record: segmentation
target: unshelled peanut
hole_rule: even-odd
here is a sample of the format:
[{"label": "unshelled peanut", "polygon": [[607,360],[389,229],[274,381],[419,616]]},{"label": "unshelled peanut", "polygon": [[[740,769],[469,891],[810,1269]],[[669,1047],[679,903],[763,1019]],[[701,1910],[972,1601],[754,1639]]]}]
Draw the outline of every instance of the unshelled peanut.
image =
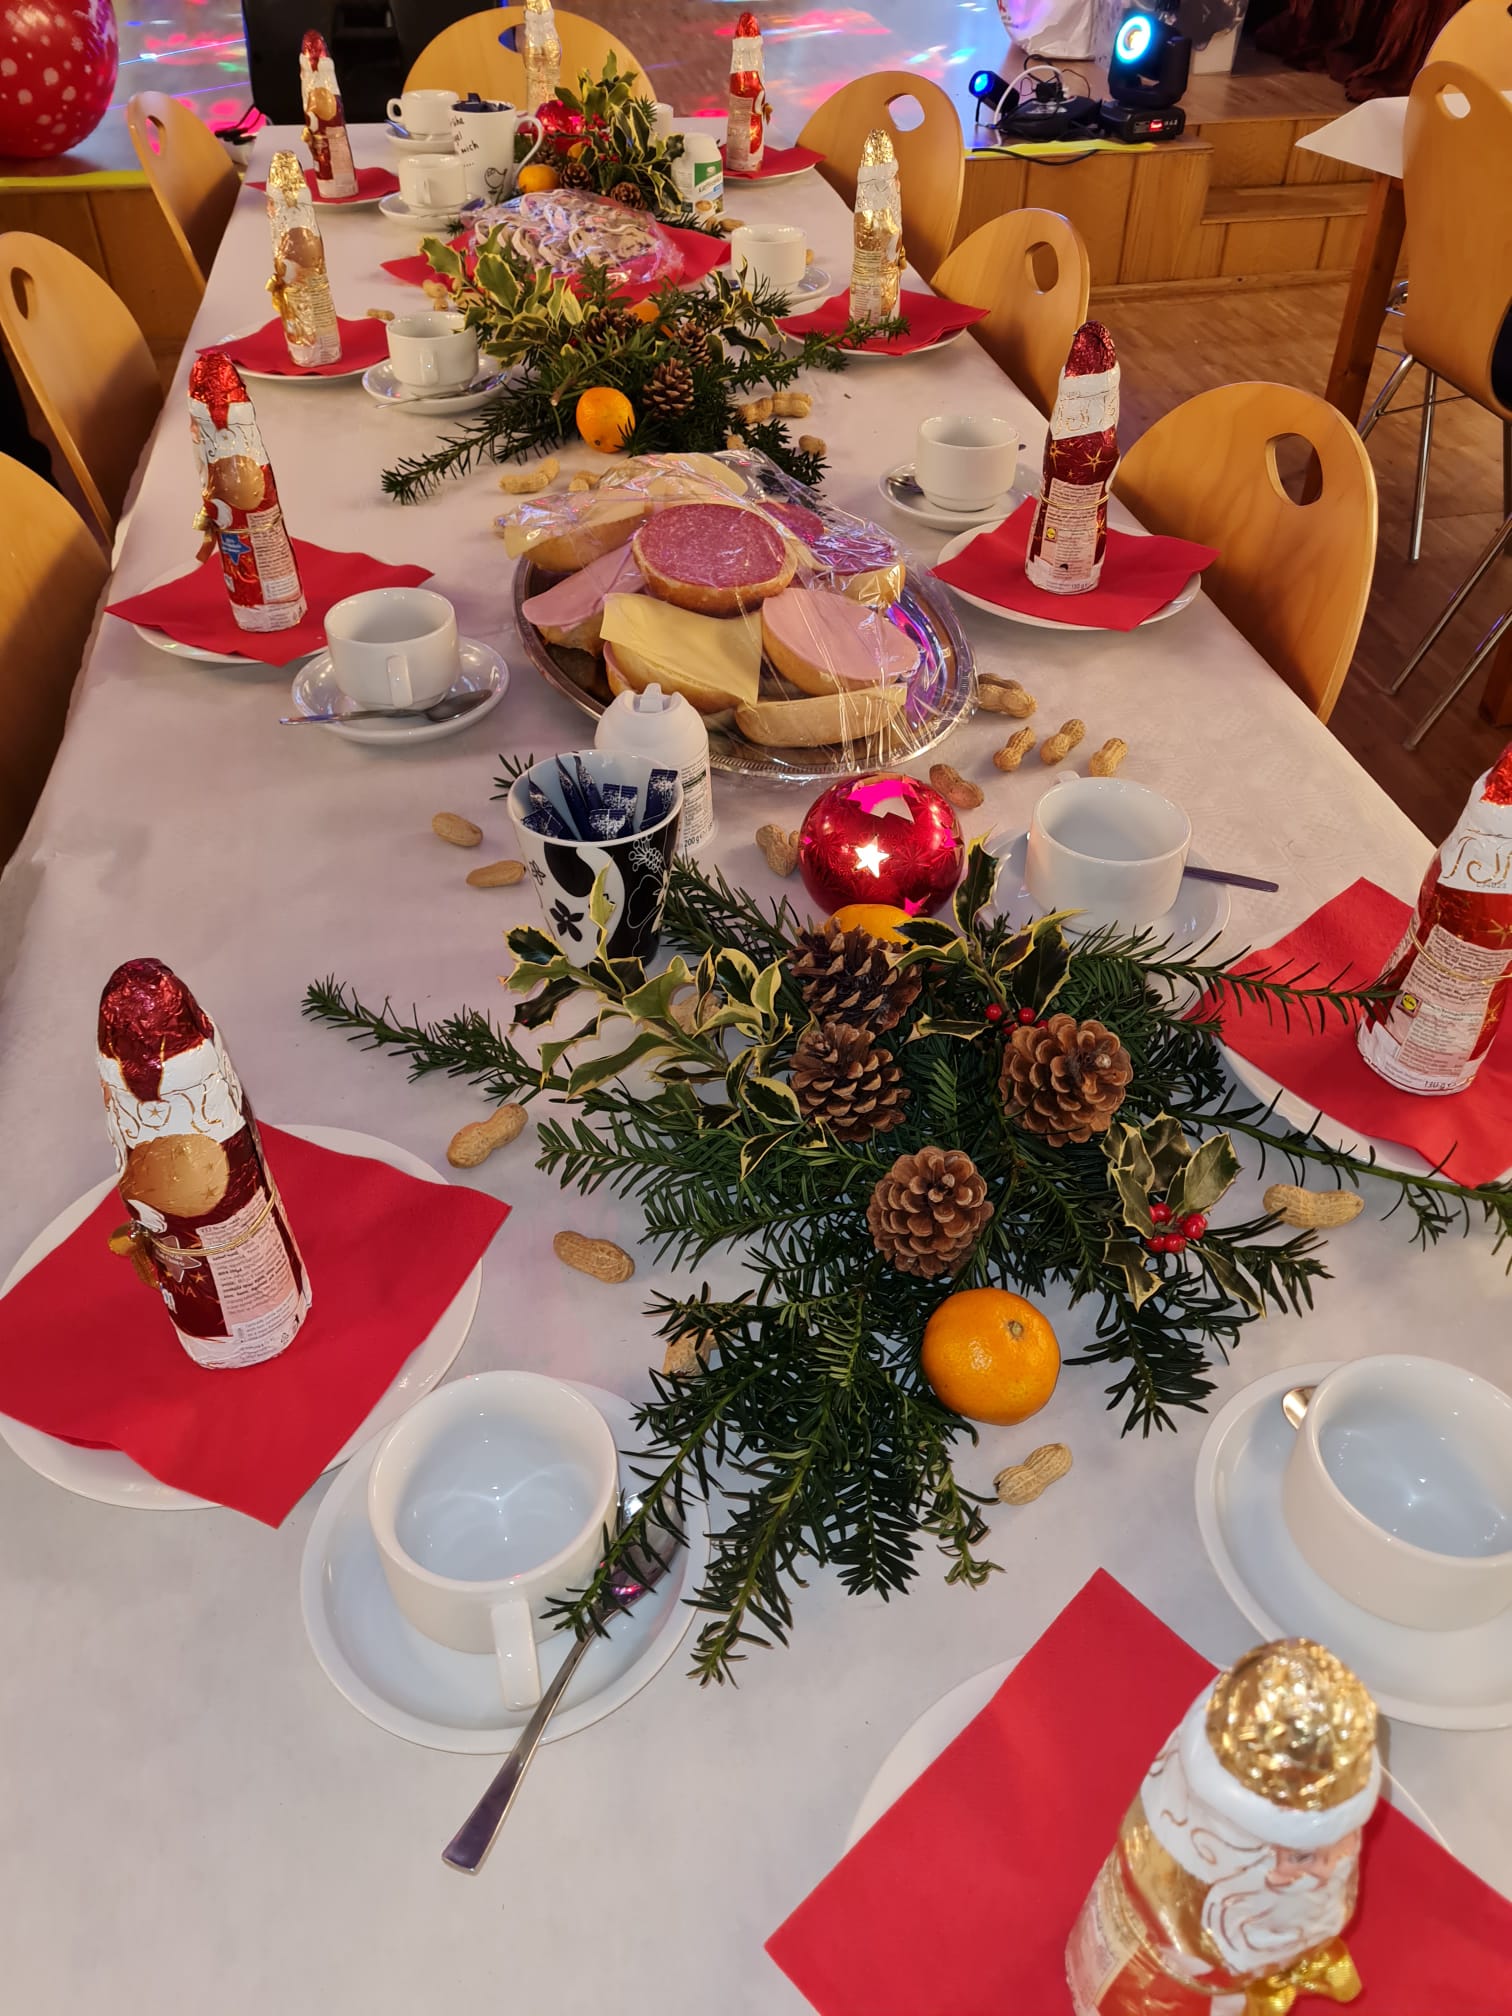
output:
[{"label": "unshelled peanut", "polygon": [[1086,731],[1084,722],[1076,718],[1064,721],[1058,733],[1046,738],[1040,749],[1041,761],[1047,765],[1061,762],[1083,739]]},{"label": "unshelled peanut", "polygon": [[447,1159],[452,1166],[463,1168],[477,1167],[498,1148],[514,1140],[524,1128],[528,1116],[524,1106],[512,1102],[500,1106],[489,1119],[467,1124],[454,1136],[447,1149]]},{"label": "unshelled peanut", "polygon": [[1003,747],[994,753],[993,760],[995,767],[1003,771],[1014,771],[1018,769],[1027,755],[1033,750],[1036,740],[1035,730],[1024,728],[1016,732]]},{"label": "unshelled peanut", "polygon": [[1065,1444],[1053,1443],[1037,1447],[1022,1463],[1003,1469],[994,1480],[999,1501],[1021,1506],[1036,1500],[1050,1484],[1067,1474],[1072,1465],[1072,1454]]},{"label": "unshelled peanut", "polygon": [[1293,1185],[1277,1183],[1268,1187],[1263,1196],[1264,1209],[1279,1216],[1284,1223],[1297,1229],[1336,1229],[1360,1215],[1364,1208],[1364,1199],[1357,1191],[1343,1189],[1316,1191]]},{"label": "unshelled peanut", "polygon": [[468,885],[477,888],[503,887],[516,885],[522,880],[526,872],[525,866],[520,860],[504,859],[480,867],[470,872],[466,878]]},{"label": "unshelled peanut", "polygon": [[556,1256],[567,1265],[605,1283],[621,1283],[631,1278],[634,1272],[634,1260],[624,1250],[608,1240],[591,1238],[573,1231],[562,1231],[555,1235],[552,1245]]},{"label": "unshelled peanut", "polygon": [[961,810],[974,810],[982,804],[984,794],[979,786],[964,777],[952,766],[940,763],[931,766],[929,774],[931,785],[951,806]]},{"label": "unshelled peanut", "polygon": [[431,823],[434,834],[447,843],[462,848],[473,848],[479,846],[483,837],[481,828],[461,815],[453,812],[442,812],[434,815]]}]

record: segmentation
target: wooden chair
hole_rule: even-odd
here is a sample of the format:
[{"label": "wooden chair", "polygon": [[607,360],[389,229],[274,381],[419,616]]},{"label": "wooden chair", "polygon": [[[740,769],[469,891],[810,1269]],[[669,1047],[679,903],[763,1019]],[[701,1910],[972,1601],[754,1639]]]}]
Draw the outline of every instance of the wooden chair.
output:
[{"label": "wooden chair", "polygon": [[[1115,478],[1115,492],[1149,531],[1209,543],[1220,555],[1203,576],[1205,590],[1217,606],[1324,722],[1329,718],[1351,661],[1370,590],[1376,548],[1377,498],[1372,466],[1353,426],[1321,398],[1301,389],[1270,383],[1240,383],[1201,393],[1162,417],[1126,452]],[[1279,441],[1300,436],[1316,454],[1319,478],[1311,501],[1296,503],[1283,489],[1276,453]]]},{"label": "wooden chair", "polygon": [[0,702],[6,729],[0,740],[0,867],[15,850],[44,784],[63,733],[70,697],[108,570],[107,561],[83,520],[51,484],[20,463],[0,455]]},{"label": "wooden chair", "polygon": [[1075,226],[1055,212],[1023,208],[990,220],[957,246],[932,278],[935,291],[956,302],[989,308],[987,318],[972,327],[972,334],[1043,415],[1051,413],[1072,335],[1087,315],[1090,280],[1089,255]]},{"label": "wooden chair", "polygon": [[[938,85],[911,73],[890,70],[858,78],[821,103],[798,136],[800,145],[818,150],[826,157],[820,172],[849,205],[854,202],[859,159],[867,135],[877,127],[889,132],[900,167],[904,246],[911,264],[919,273],[932,274],[942,265],[953,244],[963,192],[965,153],[960,121],[949,97]],[[923,108],[923,121],[907,131],[898,127],[890,108],[901,100],[914,99]]]},{"label": "wooden chair", "polygon": [[[468,16],[444,29],[427,44],[410,68],[404,89],[445,89],[463,93],[471,91],[523,105],[525,101],[524,57],[499,45],[501,32],[521,26],[525,14],[522,6],[502,6]],[[619,71],[634,69],[643,81],[648,76],[644,65],[615,35],[592,20],[555,8],[554,15],[562,52],[560,80],[574,89],[582,71],[598,77],[610,52],[614,54]],[[645,95],[654,95],[648,82]]]},{"label": "wooden chair", "polygon": [[1512,9],[1507,0],[1469,0],[1452,15],[1431,46],[1424,67],[1446,60],[1464,66],[1500,91],[1512,90]]},{"label": "wooden chair", "polygon": [[226,150],[203,123],[177,101],[158,91],[136,93],[127,104],[127,124],[137,157],[197,287],[202,290],[242,184]]},{"label": "wooden chair", "polygon": [[132,315],[105,281],[74,255],[52,241],[26,232],[0,234],[0,329],[80,487],[107,547],[138,460],[162,405],[161,383],[152,355]]}]

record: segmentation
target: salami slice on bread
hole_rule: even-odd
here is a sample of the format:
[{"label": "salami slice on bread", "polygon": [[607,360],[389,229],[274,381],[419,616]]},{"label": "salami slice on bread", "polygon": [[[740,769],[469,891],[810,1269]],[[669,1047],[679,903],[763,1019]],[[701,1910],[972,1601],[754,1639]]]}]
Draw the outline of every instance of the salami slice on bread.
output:
[{"label": "salami slice on bread", "polygon": [[734,616],[788,587],[797,566],[797,548],[765,515],[739,504],[699,502],[673,505],[661,510],[638,530],[633,543],[636,562],[650,592],[664,601],[706,616]]}]

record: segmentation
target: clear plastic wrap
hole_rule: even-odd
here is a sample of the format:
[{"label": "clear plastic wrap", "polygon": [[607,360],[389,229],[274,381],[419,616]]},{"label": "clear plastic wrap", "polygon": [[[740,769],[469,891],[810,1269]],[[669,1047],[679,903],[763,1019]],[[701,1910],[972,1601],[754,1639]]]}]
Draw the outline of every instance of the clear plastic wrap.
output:
[{"label": "clear plastic wrap", "polygon": [[616,465],[594,491],[530,497],[500,523],[510,553],[523,561],[516,598],[523,638],[542,671],[595,712],[620,692],[657,685],[685,696],[705,716],[716,766],[808,778],[906,760],[934,743],[970,710],[976,696],[970,654],[943,597],[933,594],[926,573],[914,584],[904,552],[886,531],[828,505],[754,450],[632,458]]},{"label": "clear plastic wrap", "polygon": [[480,250],[496,226],[501,232],[500,243],[536,267],[569,276],[591,262],[608,268],[611,289],[651,288],[682,275],[683,260],[674,240],[646,213],[587,192],[561,189],[518,196],[469,214],[472,249]]}]

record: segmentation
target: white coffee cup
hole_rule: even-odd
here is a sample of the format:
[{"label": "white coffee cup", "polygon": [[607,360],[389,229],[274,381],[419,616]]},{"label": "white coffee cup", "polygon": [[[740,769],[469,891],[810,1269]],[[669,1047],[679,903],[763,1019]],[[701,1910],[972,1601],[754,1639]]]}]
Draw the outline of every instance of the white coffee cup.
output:
[{"label": "white coffee cup", "polygon": [[751,282],[761,281],[789,293],[803,280],[806,269],[806,238],[801,228],[790,225],[768,225],[742,225],[731,233],[731,258],[737,277],[748,272]]},{"label": "white coffee cup", "polygon": [[394,375],[402,384],[418,388],[448,390],[469,386],[478,371],[477,337],[459,312],[435,309],[398,317],[386,325],[389,354]]},{"label": "white coffee cup", "polygon": [[423,587],[386,587],[360,592],[331,606],[324,623],[336,681],[345,695],[367,707],[423,707],[441,698],[461,673],[458,634],[453,606],[442,595]]},{"label": "white coffee cup", "polygon": [[1003,498],[1014,482],[1019,454],[1019,424],[991,416],[952,414],[929,417],[919,427],[916,440],[914,474],[927,499],[941,509],[963,512],[983,512]]},{"label": "white coffee cup", "polygon": [[516,138],[524,113],[506,102],[485,100],[474,93],[451,107],[450,124],[453,146],[464,170],[467,201],[499,202],[511,195],[521,168],[534,158],[542,143],[543,134],[538,122],[531,121],[536,137],[526,153],[516,160]]},{"label": "white coffee cup", "polygon": [[1292,1539],[1314,1570],[1340,1594],[1378,1617],[1423,1630],[1456,1630],[1484,1623],[1512,1605],[1512,1397],[1483,1379],[1441,1360],[1384,1354],[1341,1365],[1319,1382],[1310,1399],[1283,1477],[1282,1508]]},{"label": "white coffee cup", "polygon": [[456,212],[467,200],[467,182],[463,162],[453,153],[424,153],[402,156],[397,166],[402,201],[412,210],[434,213]]},{"label": "white coffee cup", "polygon": [[542,1693],[536,1645],[556,1627],[547,1607],[591,1581],[613,1523],[619,1469],[613,1436],[605,1420],[579,1392],[540,1374],[511,1370],[487,1372],[442,1385],[423,1398],[384,1438],[373,1460],[367,1487],[368,1516],[390,1592],[406,1620],[425,1637],[458,1651],[496,1656],[505,1706],[528,1711]]},{"label": "white coffee cup", "polygon": [[1026,849],[1025,881],[1036,903],[1046,910],[1080,912],[1075,927],[1087,931],[1110,925],[1133,930],[1162,916],[1177,900],[1191,837],[1190,821],[1180,807],[1142,785],[1119,778],[1095,778],[1067,775],[1044,792],[1032,814]]},{"label": "white coffee cup", "polygon": [[387,118],[395,124],[403,127],[412,138],[435,138],[442,147],[448,143],[450,112],[457,95],[452,91],[432,90],[412,90],[388,101]]}]

